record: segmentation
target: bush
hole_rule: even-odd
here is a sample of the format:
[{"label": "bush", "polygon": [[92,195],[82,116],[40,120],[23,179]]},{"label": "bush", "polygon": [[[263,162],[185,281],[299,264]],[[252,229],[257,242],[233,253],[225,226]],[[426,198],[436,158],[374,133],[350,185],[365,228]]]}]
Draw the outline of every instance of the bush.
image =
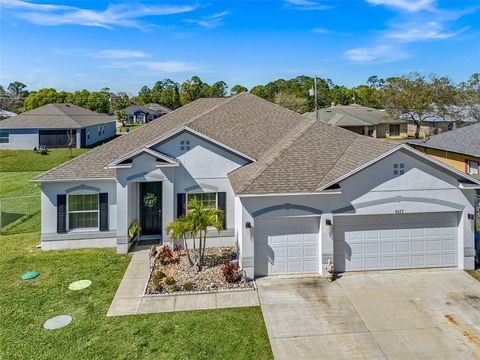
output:
[{"label": "bush", "polygon": [[183,284],[183,289],[186,291],[193,291],[194,287],[194,284],[190,282],[185,282],[187,283]]},{"label": "bush", "polygon": [[175,256],[170,246],[166,245],[162,245],[164,246],[161,246],[156,256],[156,259],[159,260],[162,265],[167,265],[171,263],[175,262],[179,259],[177,258],[179,257]]},{"label": "bush", "polygon": [[174,285],[169,289],[173,292],[178,292],[182,290],[183,289],[179,286],[175,284],[176,285]]},{"label": "bush", "polygon": [[174,278],[169,276],[167,276],[166,278],[165,276],[164,283],[167,285],[174,285],[176,282]]},{"label": "bush", "polygon": [[152,274],[152,281],[156,290],[157,291],[161,291],[163,287],[162,280],[166,276],[163,272],[159,271]]},{"label": "bush", "polygon": [[242,276],[241,277],[241,272],[240,272],[238,263],[227,260],[228,261],[225,261],[221,269],[224,277],[225,281],[229,283],[234,283],[240,280]]}]

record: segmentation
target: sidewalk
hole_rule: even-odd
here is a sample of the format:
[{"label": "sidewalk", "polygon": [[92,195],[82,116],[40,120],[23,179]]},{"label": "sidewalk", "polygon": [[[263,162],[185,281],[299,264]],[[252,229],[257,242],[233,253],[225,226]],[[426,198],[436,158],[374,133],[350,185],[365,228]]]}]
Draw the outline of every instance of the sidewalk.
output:
[{"label": "sidewalk", "polygon": [[214,309],[239,307],[259,306],[257,290],[221,292],[215,292],[204,294],[176,295],[163,296],[155,295],[144,295],[144,290],[150,274],[150,267],[148,254],[149,250],[142,250],[135,252],[120,284],[115,295],[106,316],[116,316],[181,311]]}]

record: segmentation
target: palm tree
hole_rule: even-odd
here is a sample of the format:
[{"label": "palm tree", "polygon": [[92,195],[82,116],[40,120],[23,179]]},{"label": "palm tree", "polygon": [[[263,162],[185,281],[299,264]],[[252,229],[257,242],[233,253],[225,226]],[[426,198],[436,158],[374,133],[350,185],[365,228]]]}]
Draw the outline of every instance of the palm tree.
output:
[{"label": "palm tree", "polygon": [[[190,265],[194,267],[196,271],[200,271],[204,263],[204,257],[206,245],[206,237],[208,228],[214,227],[219,233],[223,228],[223,211],[213,207],[206,207],[201,203],[192,198],[187,205],[187,213],[183,216],[173,221],[167,225],[166,230],[174,240],[183,238]],[[187,241],[188,239],[192,239],[194,255],[194,261],[190,258]],[[196,244],[197,237],[199,240],[199,246],[197,251]]]}]

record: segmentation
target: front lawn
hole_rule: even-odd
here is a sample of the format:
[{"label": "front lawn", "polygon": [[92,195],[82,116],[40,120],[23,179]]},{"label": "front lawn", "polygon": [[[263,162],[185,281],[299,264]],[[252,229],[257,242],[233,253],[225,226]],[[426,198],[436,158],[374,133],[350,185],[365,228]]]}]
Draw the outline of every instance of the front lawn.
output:
[{"label": "front lawn", "polygon": [[[204,359],[271,359],[272,355],[260,307],[204,311],[184,312],[116,317],[106,317],[107,310],[130,259],[129,255],[118,256],[112,249],[98,249],[59,251],[42,251],[33,249],[40,241],[37,233],[31,234],[0,236],[0,359]],[[73,318],[72,323],[63,329],[48,331],[41,327],[45,320],[58,314],[70,314]],[[92,285],[87,289],[75,292],[67,289],[69,283],[82,279],[92,280]],[[41,275],[36,280],[26,281],[19,279],[25,271],[39,271]]]},{"label": "front lawn", "polygon": [[468,273],[474,278],[479,281],[480,281],[480,269],[476,269],[478,270],[467,270],[466,272]]}]

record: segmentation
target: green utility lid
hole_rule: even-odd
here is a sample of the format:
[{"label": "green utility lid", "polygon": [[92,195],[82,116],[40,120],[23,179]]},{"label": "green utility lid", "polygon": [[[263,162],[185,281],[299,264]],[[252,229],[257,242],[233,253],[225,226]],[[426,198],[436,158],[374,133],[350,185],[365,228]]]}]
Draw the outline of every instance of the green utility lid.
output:
[{"label": "green utility lid", "polygon": [[89,280],[77,280],[79,281],[72,282],[68,287],[69,290],[75,290],[73,291],[85,289],[90,286],[92,282]]},{"label": "green utility lid", "polygon": [[39,276],[39,273],[35,271],[30,271],[32,272],[28,272],[22,275],[21,278],[24,280],[30,280],[35,278]]}]

